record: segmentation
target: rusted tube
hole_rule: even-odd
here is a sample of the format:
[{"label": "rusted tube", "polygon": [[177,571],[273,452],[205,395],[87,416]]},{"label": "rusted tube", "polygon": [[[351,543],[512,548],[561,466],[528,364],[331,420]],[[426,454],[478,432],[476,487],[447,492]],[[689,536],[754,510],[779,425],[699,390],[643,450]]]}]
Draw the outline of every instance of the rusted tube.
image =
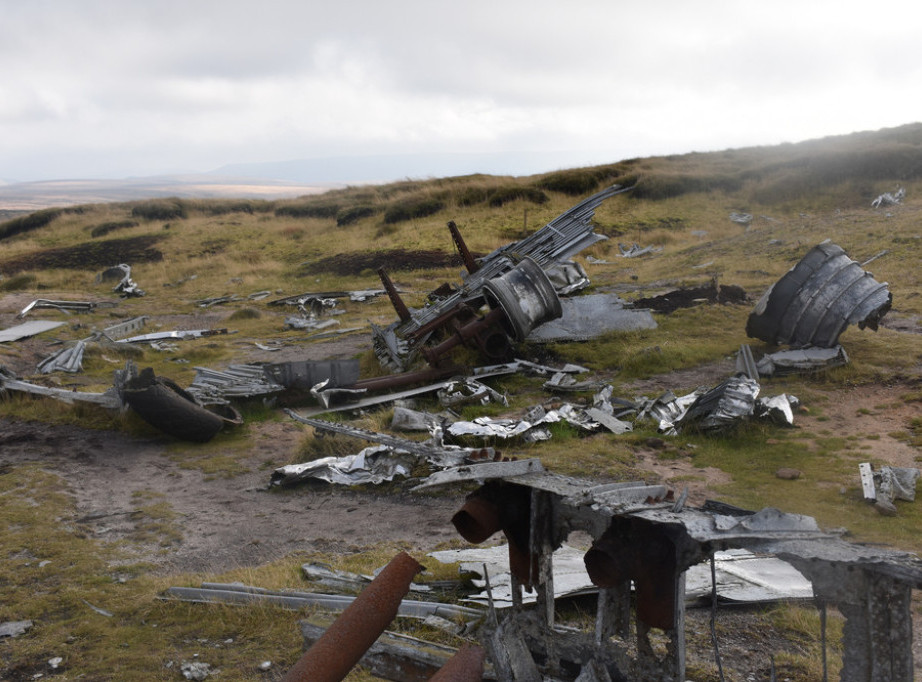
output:
[{"label": "rusted tube", "polygon": [[465,645],[437,672],[430,678],[430,682],[481,682],[483,675],[485,652],[483,648],[477,645]]},{"label": "rusted tube", "polygon": [[540,555],[536,553],[531,553],[523,550],[513,538],[506,532],[508,544],[510,571],[522,585],[525,590],[530,592],[539,582],[539,563]]},{"label": "rusted tube", "polygon": [[424,568],[404,551],[392,560],[286,674],[282,682],[339,682],[345,677],[396,616],[400,603],[407,592],[414,576]]},{"label": "rusted tube", "polygon": [[411,314],[405,303],[404,303],[392,281],[383,267],[377,270],[380,279],[399,318],[403,322],[408,322],[411,318]]},{"label": "rusted tube", "polygon": [[470,497],[465,503],[461,509],[452,517],[451,521],[461,536],[469,542],[479,544],[487,539],[501,528],[499,509],[497,505],[481,497]]},{"label": "rusted tube", "polygon": [[457,227],[454,221],[449,221],[448,226],[450,233],[465,267],[470,275],[478,270],[479,266],[469,250],[461,235],[460,231]]},{"label": "rusted tube", "polygon": [[618,547],[604,536],[594,543],[584,556],[584,562],[589,578],[594,585],[604,588],[611,588],[622,584],[625,579],[630,579],[630,568],[624,564],[623,557],[619,557]]}]

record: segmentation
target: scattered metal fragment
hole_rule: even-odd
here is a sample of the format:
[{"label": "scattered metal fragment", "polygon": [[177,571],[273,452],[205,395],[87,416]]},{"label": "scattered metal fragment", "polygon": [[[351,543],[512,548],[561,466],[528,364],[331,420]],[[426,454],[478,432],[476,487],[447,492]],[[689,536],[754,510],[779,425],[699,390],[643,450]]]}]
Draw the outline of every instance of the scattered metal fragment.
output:
[{"label": "scattered metal fragment", "polygon": [[100,615],[107,617],[113,617],[113,613],[99,607],[95,606],[89,602],[84,599],[81,599],[91,610]]},{"label": "scattered metal fragment", "polygon": [[554,392],[579,392],[599,389],[601,384],[597,381],[576,381],[570,373],[560,372],[556,372],[543,385],[544,390]]},{"label": "scattered metal fragment", "polygon": [[484,481],[496,478],[508,478],[545,471],[538,458],[514,461],[492,462],[466,465],[433,473],[412,490],[419,490],[454,483],[472,481]]},{"label": "scattered metal fragment", "polygon": [[566,341],[579,341],[591,339],[611,331],[630,331],[644,329],[655,329],[657,325],[649,309],[638,309],[627,307],[624,301],[615,294],[593,294],[561,299],[562,314],[559,318],[543,323],[529,333],[526,340],[532,343],[552,343]]},{"label": "scattered metal fragment", "polygon": [[0,371],[0,392],[7,390],[27,393],[56,399],[69,404],[73,404],[77,402],[84,402],[99,405],[105,408],[117,410],[122,408],[123,402],[115,388],[111,388],[103,393],[82,392],[66,389],[46,387],[18,380]]},{"label": "scattered metal fragment", "polygon": [[398,614],[400,604],[414,576],[424,567],[406,553],[399,553],[387,566],[295,664],[284,678],[288,682],[334,682],[343,679],[390,623]]},{"label": "scattered metal fragment", "polygon": [[65,322],[43,321],[32,321],[8,328],[4,330],[0,330],[0,343],[17,341],[26,338],[63,326]]},{"label": "scattered metal fragment", "polygon": [[508,407],[508,401],[506,397],[488,386],[474,379],[453,379],[437,392],[439,402],[443,407],[450,408],[468,404],[477,403],[484,405],[491,403],[497,403]]},{"label": "scattered metal fragment", "polygon": [[145,291],[139,288],[137,284],[131,278],[131,267],[125,263],[110,267],[98,275],[95,282],[100,283],[100,282],[118,279],[119,281],[113,290],[113,292],[121,294],[122,297],[141,297],[146,295]]},{"label": "scattered metal fragment", "polygon": [[636,242],[629,246],[619,243],[618,245],[620,253],[619,255],[624,258],[634,258],[653,253],[657,253],[662,251],[664,247],[658,246],[652,246],[640,247]]},{"label": "scattered metal fragment", "polygon": [[774,344],[786,344],[796,347],[814,346],[828,348],[836,345],[839,336],[849,324],[857,323],[860,329],[867,327],[876,331],[881,318],[890,310],[892,299],[886,283],[879,283],[846,255],[843,249],[827,240],[815,247],[795,266],[763,294],[747,320],[746,335]]},{"label": "scattered metal fragment", "polygon": [[81,340],[64,348],[41,361],[38,365],[38,371],[43,374],[47,374],[56,371],[62,371],[71,373],[75,373],[83,370],[82,361],[86,346],[86,342]]},{"label": "scattered metal fragment", "polygon": [[326,457],[302,464],[287,465],[273,470],[270,481],[270,486],[290,486],[298,484],[309,479],[321,480],[332,484],[347,485],[379,484],[396,478],[409,476],[411,469],[417,460],[417,456],[406,453],[401,454],[384,445],[366,447],[357,454],[338,457]]},{"label": "scattered metal fragment", "polygon": [[793,425],[793,408],[799,404],[798,398],[784,394],[770,398],[759,398],[760,384],[747,376],[745,351],[738,360],[740,372],[712,389],[701,388],[679,399],[670,391],[655,399],[640,398],[636,400],[637,420],[652,419],[658,422],[660,432],[672,435],[688,430],[693,430],[705,433],[720,433],[751,417],[771,420],[778,424]]},{"label": "scattered metal fragment", "polygon": [[863,267],[876,260],[888,254],[890,250],[885,249],[868,258],[860,263],[861,267]]},{"label": "scattered metal fragment", "polygon": [[571,260],[557,262],[545,269],[545,273],[559,296],[567,296],[571,294],[584,289],[589,286],[590,281],[586,272],[580,264]]},{"label": "scattered metal fragment", "polygon": [[704,432],[724,430],[752,414],[760,389],[758,382],[743,376],[736,376],[728,379],[716,387],[698,397],[688,408],[685,413],[675,424],[676,430],[698,430]]},{"label": "scattered metal fragment", "polygon": [[103,329],[102,334],[112,341],[116,341],[128,334],[142,328],[150,318],[145,315],[131,318],[123,322],[112,325]]},{"label": "scattered metal fragment", "polygon": [[241,421],[238,415],[229,419],[205,408],[196,401],[194,396],[166,377],[157,377],[151,368],[146,368],[136,375],[132,370],[120,390],[123,400],[145,421],[152,426],[179,439],[197,442],[208,442],[227,424]]},{"label": "scattered metal fragment", "polygon": [[744,225],[748,227],[751,223],[753,219],[752,214],[735,212],[731,212],[729,216],[730,220],[733,222]]},{"label": "scattered metal fragment", "polygon": [[[423,442],[406,439],[345,424],[304,417],[287,408],[286,413],[298,422],[311,426],[318,432],[345,435],[380,444],[386,447],[389,452],[409,454],[414,458],[407,464],[410,466],[421,459],[439,467],[456,466],[473,457],[496,454],[481,448],[466,448],[443,444],[439,438],[433,438]],[[293,465],[298,467],[307,465]]]},{"label": "scattered metal fragment", "polygon": [[387,293],[385,289],[363,289],[365,290],[345,291],[315,292],[309,292],[270,301],[267,305],[273,306],[288,305],[310,307],[312,301],[318,301],[331,300],[341,298],[349,298],[350,301],[357,302],[363,302],[377,297]]},{"label": "scattered metal fragment", "polygon": [[[723,601],[741,604],[750,604],[794,600],[808,600],[813,598],[812,585],[803,575],[787,562],[777,558],[739,549],[714,552],[717,569],[717,595]],[[493,602],[499,610],[513,607],[513,581],[509,566],[508,545],[491,546],[430,552],[428,555],[443,563],[459,563],[459,573],[484,575],[484,568],[488,569]],[[586,568],[585,551],[564,543],[553,552],[554,600],[598,593],[600,588],[592,582]],[[702,605],[711,594],[710,562],[706,560],[689,567],[686,574],[684,597],[687,606]],[[482,605],[488,605],[489,597],[485,590],[464,598],[465,602]],[[538,597],[534,592],[522,595],[522,603],[534,603]],[[482,577],[472,581],[477,588],[485,588],[485,581]]]},{"label": "scattered metal fragment", "polygon": [[906,193],[904,188],[900,187],[895,193],[885,192],[874,199],[871,203],[872,208],[877,208],[883,205],[895,205],[900,204]]},{"label": "scattered metal fragment", "polygon": [[878,510],[887,515],[892,515],[896,513],[895,500],[914,501],[916,483],[922,473],[918,468],[884,466],[880,467],[878,471],[874,471],[870,463],[860,463],[859,468],[862,482],[864,498],[869,502],[873,502]]},{"label": "scattered metal fragment", "polygon": [[161,332],[156,332],[117,340],[117,343],[146,343],[171,339],[182,340],[203,338],[218,335],[224,335],[237,332],[229,332],[227,328],[209,330],[205,329],[201,330],[177,330]]},{"label": "scattered metal fragment", "polygon": [[782,376],[790,374],[820,371],[846,365],[849,360],[844,348],[838,344],[829,348],[807,347],[809,348],[780,350],[763,356],[756,364],[758,375],[763,376]]},{"label": "scattered metal fragment", "polygon": [[16,315],[17,319],[22,319],[31,311],[35,309],[52,309],[67,312],[89,312],[99,307],[114,307],[116,303],[110,302],[94,302],[36,299],[29,304]]},{"label": "scattered metal fragment", "polygon": [[[316,607],[322,610],[335,612],[342,611],[354,602],[357,597],[349,595],[338,595],[292,590],[284,590],[278,591],[236,583],[232,584],[204,582],[200,588],[182,587],[172,587],[167,589],[160,598],[165,600],[176,599],[191,602],[233,604],[270,603],[297,610],[307,607]],[[436,602],[404,599],[399,605],[398,616],[422,620],[431,615],[435,615],[454,620],[461,619],[468,621],[476,619],[482,615],[482,611],[476,608]]]},{"label": "scattered metal fragment", "polygon": [[200,307],[205,308],[232,302],[237,302],[243,300],[242,297],[235,294],[225,295],[216,297],[212,297],[195,301],[195,304]]},{"label": "scattered metal fragment", "polygon": [[257,365],[230,365],[223,371],[200,367],[196,367],[196,375],[187,390],[202,405],[226,404],[232,399],[263,397],[275,395],[285,390],[285,386],[277,382],[265,366]]},{"label": "scattered metal fragment", "polygon": [[753,408],[753,415],[758,418],[766,419],[778,425],[787,426],[792,426],[794,422],[793,409],[797,407],[800,403],[796,397],[785,394],[771,397],[760,397]]},{"label": "scattered metal fragment", "polygon": [[337,319],[328,319],[322,320],[306,317],[292,317],[285,318],[284,323],[286,327],[296,330],[311,331],[323,330],[341,324]]},{"label": "scattered metal fragment", "polygon": [[456,416],[447,411],[439,414],[426,413],[395,405],[391,422],[391,429],[401,431],[416,431],[431,432],[434,427],[443,428],[457,420]]}]

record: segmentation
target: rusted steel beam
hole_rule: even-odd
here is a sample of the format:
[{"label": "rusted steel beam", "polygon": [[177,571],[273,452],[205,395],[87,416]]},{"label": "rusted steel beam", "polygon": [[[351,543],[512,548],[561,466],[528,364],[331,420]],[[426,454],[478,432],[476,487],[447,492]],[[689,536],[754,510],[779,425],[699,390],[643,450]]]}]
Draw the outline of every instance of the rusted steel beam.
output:
[{"label": "rusted steel beam", "polygon": [[408,386],[436,381],[453,376],[467,374],[467,369],[457,365],[450,365],[441,367],[426,369],[412,372],[361,379],[347,387],[356,390],[366,390],[370,391],[387,390]]},{"label": "rusted steel beam", "polygon": [[384,288],[401,322],[408,322],[411,318],[411,314],[408,308],[403,301],[392,281],[383,267],[377,270],[377,272]]},{"label": "rusted steel beam", "polygon": [[283,682],[338,682],[343,679],[396,616],[401,601],[408,591],[414,577],[424,567],[403,551],[394,558],[327,630],[324,634],[296,663],[283,678]]},{"label": "rusted steel beam", "polygon": [[430,682],[479,682],[483,679],[485,652],[482,647],[475,645],[464,645],[435,675],[430,678]]},{"label": "rusted steel beam", "polygon": [[472,274],[478,270],[479,266],[469,250],[461,234],[454,221],[449,221],[447,224],[453,240],[456,247],[468,272]]}]

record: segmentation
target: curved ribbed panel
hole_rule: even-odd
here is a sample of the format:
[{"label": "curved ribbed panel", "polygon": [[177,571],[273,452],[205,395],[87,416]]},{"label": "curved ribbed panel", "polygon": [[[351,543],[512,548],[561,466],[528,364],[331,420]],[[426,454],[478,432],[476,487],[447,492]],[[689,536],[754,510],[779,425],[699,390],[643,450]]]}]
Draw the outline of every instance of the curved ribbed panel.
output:
[{"label": "curved ribbed panel", "polygon": [[892,298],[886,283],[880,283],[847,256],[842,248],[829,242],[824,242],[814,248],[794,267],[762,296],[748,320],[746,329],[747,335],[775,344],[789,344],[796,347],[810,346],[829,347],[836,345],[839,336],[849,324],[857,323],[860,328],[869,327],[876,330],[880,318],[890,309]]}]

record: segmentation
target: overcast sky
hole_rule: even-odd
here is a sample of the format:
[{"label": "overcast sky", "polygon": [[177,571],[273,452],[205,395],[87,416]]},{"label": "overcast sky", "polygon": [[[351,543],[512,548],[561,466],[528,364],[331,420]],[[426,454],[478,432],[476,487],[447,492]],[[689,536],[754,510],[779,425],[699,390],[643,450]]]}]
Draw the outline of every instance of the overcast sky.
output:
[{"label": "overcast sky", "polygon": [[536,151],[534,172],[654,155],[765,145],[895,126],[922,120],[922,60],[919,45],[922,22],[914,4],[795,0],[645,0],[634,2],[607,0],[453,0],[323,0],[0,0],[0,178],[8,180],[141,176],[167,173],[208,171],[227,164],[359,155],[500,153],[484,172],[505,172],[501,155]]}]

